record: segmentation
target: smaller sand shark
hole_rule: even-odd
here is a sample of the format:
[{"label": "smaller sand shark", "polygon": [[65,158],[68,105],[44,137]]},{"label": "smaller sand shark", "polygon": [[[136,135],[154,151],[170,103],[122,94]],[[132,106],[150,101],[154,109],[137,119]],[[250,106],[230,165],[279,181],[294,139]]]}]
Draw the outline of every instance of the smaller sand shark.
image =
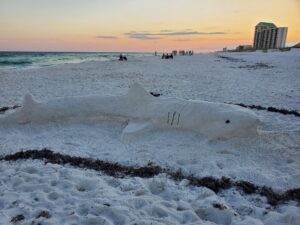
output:
[{"label": "smaller sand shark", "polygon": [[94,96],[72,97],[59,98],[43,103],[36,102],[29,93],[24,97],[23,106],[5,117],[0,119],[0,126],[4,126],[17,124],[38,123],[44,123],[63,120],[70,118],[87,118],[91,117],[112,118],[118,119],[122,118],[129,121],[128,125],[123,131],[123,137],[138,135],[140,133],[146,133],[156,129],[169,128],[195,132],[201,135],[213,138],[228,138],[238,136],[246,136],[256,131],[260,121],[256,115],[251,111],[238,106],[226,104],[195,100],[186,100],[178,98],[152,97],[140,84],[134,83],[126,95],[114,96],[109,95],[103,96]]}]

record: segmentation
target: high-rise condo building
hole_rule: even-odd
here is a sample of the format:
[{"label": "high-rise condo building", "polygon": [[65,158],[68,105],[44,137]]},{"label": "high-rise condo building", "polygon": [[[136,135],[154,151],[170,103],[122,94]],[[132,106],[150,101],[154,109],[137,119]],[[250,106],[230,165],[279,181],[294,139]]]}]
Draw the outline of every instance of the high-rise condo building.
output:
[{"label": "high-rise condo building", "polygon": [[265,49],[284,48],[285,46],[288,28],[286,27],[276,27],[276,25],[272,23],[261,22],[257,24],[255,28],[254,43],[253,45],[254,49]]}]

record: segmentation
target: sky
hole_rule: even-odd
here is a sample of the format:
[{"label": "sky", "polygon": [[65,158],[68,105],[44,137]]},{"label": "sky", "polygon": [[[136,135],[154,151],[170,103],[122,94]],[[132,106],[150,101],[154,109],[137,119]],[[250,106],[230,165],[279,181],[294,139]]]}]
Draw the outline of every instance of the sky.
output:
[{"label": "sky", "polygon": [[243,44],[252,44],[255,25],[259,22],[273,22],[279,27],[288,27],[288,34],[287,41],[289,45],[300,42],[300,0],[0,0],[0,51],[115,51],[140,52],[169,51],[175,49],[193,50],[197,52],[203,52],[219,50],[225,47],[232,47]]}]

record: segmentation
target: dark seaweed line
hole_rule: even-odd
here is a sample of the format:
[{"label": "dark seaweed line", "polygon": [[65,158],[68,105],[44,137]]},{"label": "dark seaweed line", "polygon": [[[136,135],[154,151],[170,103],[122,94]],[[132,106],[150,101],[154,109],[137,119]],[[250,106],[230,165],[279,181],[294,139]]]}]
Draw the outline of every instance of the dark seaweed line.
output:
[{"label": "dark seaweed line", "polygon": [[219,179],[212,177],[208,177],[198,178],[192,175],[183,175],[181,171],[173,171],[150,163],[146,166],[140,167],[125,166],[118,163],[114,163],[102,160],[65,155],[44,148],[40,150],[33,150],[21,151],[14,154],[6,155],[0,157],[0,161],[13,161],[29,159],[38,160],[42,160],[46,163],[49,163],[63,165],[68,164],[74,167],[87,169],[91,169],[96,171],[100,171],[107,175],[122,178],[126,176],[146,178],[151,178],[161,173],[165,173],[172,179],[176,181],[188,180],[190,185],[209,188],[216,193],[226,189],[235,188],[242,191],[246,194],[258,194],[265,197],[270,205],[275,206],[286,202],[292,200],[300,203],[300,188],[291,189],[281,193],[276,192],[270,187],[262,186],[258,186],[249,182],[241,180],[239,181],[235,181],[229,178],[223,177]]},{"label": "dark seaweed line", "polygon": [[240,59],[226,56],[218,55],[216,56],[219,58],[221,58],[229,61],[236,62],[247,62],[244,60]]},{"label": "dark seaweed line", "polygon": [[297,117],[300,117],[300,113],[298,111],[294,110],[290,110],[282,108],[280,109],[273,107],[265,107],[258,105],[248,105],[241,103],[228,103],[226,104],[231,104],[240,106],[246,108],[259,110],[263,110],[271,112],[280,113],[284,115],[293,115]]},{"label": "dark seaweed line", "polygon": [[3,112],[7,111],[8,110],[15,109],[20,107],[22,106],[16,105],[12,106],[8,106],[2,107],[0,109],[0,113]]}]

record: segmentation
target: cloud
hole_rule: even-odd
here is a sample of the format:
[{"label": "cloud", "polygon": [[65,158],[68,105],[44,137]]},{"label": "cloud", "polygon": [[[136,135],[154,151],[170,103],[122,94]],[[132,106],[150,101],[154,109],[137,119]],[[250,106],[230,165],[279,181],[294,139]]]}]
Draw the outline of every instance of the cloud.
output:
[{"label": "cloud", "polygon": [[183,42],[187,42],[192,40],[190,39],[175,39],[172,41]]},{"label": "cloud", "polygon": [[103,35],[98,35],[100,36],[96,36],[96,38],[101,39],[118,39],[118,37],[117,36]]},{"label": "cloud", "polygon": [[176,31],[178,32],[174,32],[160,33],[156,34],[159,35],[172,36],[176,36],[193,35],[210,35],[223,34],[227,34],[224,32],[206,32],[190,31]]},{"label": "cloud", "polygon": [[160,30],[160,32],[172,32],[172,30],[166,29],[162,29],[164,30]]},{"label": "cloud", "polygon": [[158,32],[138,32],[134,31],[128,32],[123,35],[125,35],[129,38],[140,39],[150,40],[151,39],[160,39],[159,35],[160,36],[183,36],[202,35],[221,35],[228,34],[227,32],[223,32],[219,31],[215,32],[208,32],[190,31],[186,30],[182,31],[161,30]]},{"label": "cloud", "polygon": [[153,36],[153,34],[145,32],[146,33],[131,32],[126,33],[124,34],[128,36],[128,38],[135,39],[150,40],[161,39],[158,37]]}]

